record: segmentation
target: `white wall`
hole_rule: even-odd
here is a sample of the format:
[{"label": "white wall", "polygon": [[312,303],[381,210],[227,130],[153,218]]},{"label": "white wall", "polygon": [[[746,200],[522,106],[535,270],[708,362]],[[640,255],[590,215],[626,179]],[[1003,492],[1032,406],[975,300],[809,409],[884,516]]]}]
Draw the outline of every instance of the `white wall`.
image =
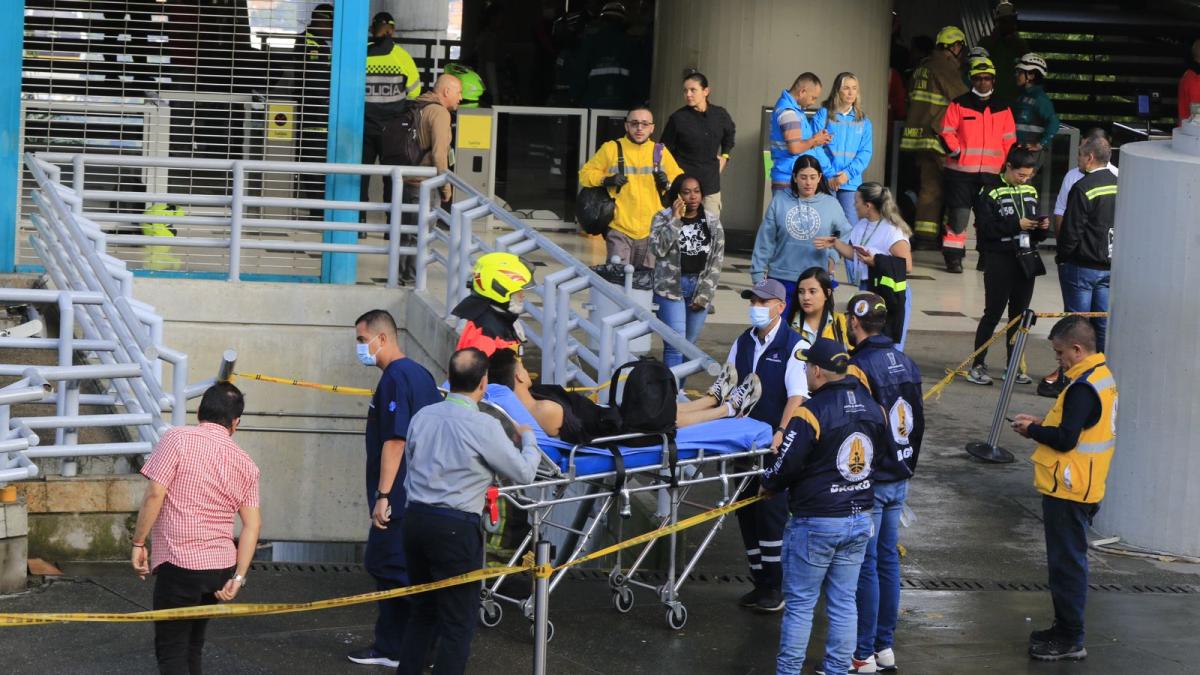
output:
[{"label": "white wall", "polygon": [[657,11],[652,106],[661,131],[669,114],[683,105],[681,90],[683,69],[693,67],[707,75],[712,89],[711,101],[728,109],[738,129],[733,159],[722,177],[723,223],[729,229],[755,230],[762,218],[758,188],[763,166],[759,141],[761,108],[772,104],[802,71],[815,71],[828,89],[839,71],[852,71],[859,77],[865,110],[875,126],[874,156],[867,172],[868,179],[882,180],[891,17],[889,0],[857,0],[837,3],[806,0],[659,0]]}]

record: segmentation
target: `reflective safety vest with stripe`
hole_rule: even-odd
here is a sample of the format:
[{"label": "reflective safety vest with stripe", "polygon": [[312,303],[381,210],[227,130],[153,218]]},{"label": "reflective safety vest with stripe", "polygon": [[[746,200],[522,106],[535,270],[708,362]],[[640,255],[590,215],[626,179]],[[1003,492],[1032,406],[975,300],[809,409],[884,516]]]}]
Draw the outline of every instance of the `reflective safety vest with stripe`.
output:
[{"label": "reflective safety vest with stripe", "polygon": [[922,61],[912,74],[908,111],[901,137],[900,148],[906,151],[929,151],[944,154],[945,150],[938,135],[941,129],[944,115],[952,100],[966,92],[968,88],[962,83],[957,60],[948,52],[939,49]]},{"label": "reflective safety vest with stripe", "polygon": [[954,100],[945,113],[940,134],[950,155],[946,161],[946,169],[969,173],[984,173],[999,174],[1003,167],[1008,151],[1016,141],[1016,131],[1011,109],[1005,104],[983,99],[971,92]]},{"label": "reflective safety vest with stripe", "polygon": [[[1115,381],[1105,362],[1103,353],[1089,356],[1065,373],[1073,381],[1072,386],[1090,386],[1097,394],[1101,403],[1101,413],[1098,423],[1081,431],[1076,447],[1064,453],[1042,444],[1038,445],[1031,459],[1034,464],[1034,484],[1038,491],[1049,496],[1082,503],[1099,503],[1104,497],[1106,480],[1115,447],[1116,417],[1118,398]],[[1065,388],[1044,421],[1043,426],[1054,426],[1061,422],[1066,392]]]},{"label": "reflective safety vest with stripe", "polygon": [[374,54],[374,45],[369,49],[366,64],[366,78],[365,101],[368,105],[392,103],[415,98],[420,94],[421,85],[419,72],[412,57],[399,45],[391,44],[391,49],[381,54]]},{"label": "reflective safety vest with stripe", "polygon": [[[161,271],[176,271],[182,269],[182,261],[170,252],[170,246],[146,245],[144,263],[146,269]],[[170,238],[175,237],[175,232],[168,223],[143,221],[141,225],[142,235],[147,236]],[[145,210],[144,215],[152,217],[177,216],[187,215],[181,207],[156,202]]]}]

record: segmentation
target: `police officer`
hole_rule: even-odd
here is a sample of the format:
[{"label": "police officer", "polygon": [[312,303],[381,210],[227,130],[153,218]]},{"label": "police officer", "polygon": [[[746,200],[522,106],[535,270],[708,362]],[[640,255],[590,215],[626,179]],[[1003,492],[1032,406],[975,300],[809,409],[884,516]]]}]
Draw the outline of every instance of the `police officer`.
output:
[{"label": "police officer", "polygon": [[800,674],[811,634],[813,609],[825,588],[829,628],[823,672],[831,674],[849,672],[855,640],[855,593],[861,565],[871,533],[874,471],[880,457],[887,454],[891,443],[883,411],[859,379],[846,376],[850,358],[842,344],[822,337],[800,354],[807,364],[806,377],[812,396],[791,417],[775,463],[763,474],[761,495],[765,497],[788,495],[792,519],[787,523],[783,549],[787,562],[783,588],[788,607],[782,621],[777,673]]},{"label": "police officer", "polygon": [[[541,457],[533,430],[525,424],[518,427],[520,451],[508,441],[499,421],[476,408],[487,389],[488,358],[479,349],[469,348],[454,352],[448,370],[450,392],[445,401],[428,406],[413,417],[406,452],[409,465],[406,481],[409,502],[406,510],[414,516],[405,527],[404,542],[412,584],[431,583],[480,569],[483,563],[481,517],[486,495],[497,474],[520,485],[532,482]],[[438,644],[433,670],[440,675],[461,675],[465,670],[479,612],[479,582],[431,591],[415,597],[412,619],[406,626],[397,673],[417,675],[425,671],[427,653],[436,631]]]},{"label": "police officer", "polygon": [[[389,124],[403,112],[406,100],[418,97],[421,89],[420,74],[412,57],[394,41],[395,21],[389,12],[378,12],[371,23],[371,39],[367,51],[362,164],[374,164],[383,157]],[[391,202],[392,181],[385,177],[383,181],[383,201]],[[361,183],[360,201],[368,201],[370,178],[364,177]]]},{"label": "police officer", "polygon": [[[366,449],[366,489],[372,524],[369,531],[363,565],[375,580],[379,591],[410,585],[403,536],[406,496],[404,483],[407,467],[404,457],[410,422],[417,411],[442,399],[432,375],[400,350],[395,321],[388,311],[376,309],[364,314],[355,321],[357,358],[362,365],[379,368],[382,373],[368,409],[365,437]],[[407,597],[379,601],[374,641],[371,646],[347,655],[353,663],[397,667],[401,641],[411,608]]]},{"label": "police officer", "polygon": [[1041,661],[1080,660],[1088,656],[1084,644],[1084,613],[1088,588],[1087,531],[1104,496],[1106,478],[1114,453],[1118,393],[1104,354],[1096,351],[1096,331],[1088,319],[1075,315],[1061,319],[1050,331],[1050,340],[1057,359],[1071,383],[1059,396],[1045,419],[1023,414],[1016,415],[1011,426],[1017,433],[1038,442],[1031,458],[1034,466],[1034,487],[1041,493],[1050,589],[1055,617],[1051,628],[1031,632],[1029,655]]},{"label": "police officer", "polygon": [[[772,446],[777,446],[783,439],[782,428],[808,394],[804,364],[799,354],[803,344],[799,335],[786,324],[782,317],[786,303],[786,290],[781,282],[765,277],[751,289],[742,292],[742,297],[750,301],[750,328],[740,335],[731,348],[727,361],[736,367],[738,382],[745,382],[756,373],[761,384],[761,397],[748,416],[776,428]],[[738,510],[737,516],[755,587],[740,598],[741,606],[772,612],[783,609],[781,556],[782,536],[787,517],[787,499],[784,493]],[[746,489],[753,491],[758,487],[755,479]]]},{"label": "police officer", "polygon": [[858,641],[850,673],[862,673],[896,669],[895,656],[892,648],[900,601],[900,563],[897,545],[901,514],[908,494],[908,480],[915,470],[925,427],[920,373],[915,363],[896,348],[894,342],[882,333],[887,323],[887,306],[882,297],[872,293],[863,293],[852,297],[847,308],[847,325],[853,349],[850,360],[851,370],[863,380],[875,401],[881,405],[889,420],[888,426],[894,446],[891,453],[881,457],[874,475],[873,533],[867,547],[858,582]]},{"label": "police officer", "polygon": [[[297,70],[297,87],[299,139],[298,160],[305,162],[325,162],[327,154],[328,116],[332,48],[333,8],[330,3],[321,3],[313,9],[310,21],[302,40],[297,40],[294,50],[295,66]],[[297,187],[301,199],[320,199],[324,197],[325,178],[324,174],[300,174]],[[320,215],[320,211],[314,210],[314,215]]]}]

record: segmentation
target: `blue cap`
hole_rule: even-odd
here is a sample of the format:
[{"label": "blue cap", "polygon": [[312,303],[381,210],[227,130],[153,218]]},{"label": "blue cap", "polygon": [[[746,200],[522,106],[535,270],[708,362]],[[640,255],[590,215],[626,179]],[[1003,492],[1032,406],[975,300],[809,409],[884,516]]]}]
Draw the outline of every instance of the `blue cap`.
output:
[{"label": "blue cap", "polygon": [[744,299],[749,299],[754,296],[764,300],[775,299],[786,302],[787,300],[787,292],[783,284],[777,280],[768,278],[764,278],[756,284],[751,289],[742,291],[740,296]]},{"label": "blue cap", "polygon": [[849,363],[850,357],[842,343],[826,338],[817,338],[809,348],[801,351],[802,360],[815,365],[825,370],[840,374],[846,373]]}]

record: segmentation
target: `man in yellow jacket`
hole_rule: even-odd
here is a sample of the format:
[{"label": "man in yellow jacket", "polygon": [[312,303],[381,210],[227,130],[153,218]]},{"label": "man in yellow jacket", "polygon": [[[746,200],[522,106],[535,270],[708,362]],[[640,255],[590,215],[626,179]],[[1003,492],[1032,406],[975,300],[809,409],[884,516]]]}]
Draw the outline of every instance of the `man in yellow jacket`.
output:
[{"label": "man in yellow jacket", "polygon": [[617,256],[621,263],[642,267],[654,267],[654,257],[649,250],[649,233],[653,216],[666,205],[661,201],[671,183],[682,171],[669,151],[660,143],[649,142],[654,128],[653,114],[648,108],[638,107],[628,112],[625,123],[625,137],[605,143],[580,171],[579,184],[582,188],[606,186],[615,200],[614,218],[606,238],[607,262]]},{"label": "man in yellow jacket", "polygon": [[1084,644],[1084,612],[1088,588],[1087,531],[1105,494],[1105,482],[1115,448],[1117,397],[1116,385],[1103,353],[1096,353],[1096,331],[1088,319],[1079,316],[1068,316],[1054,325],[1049,336],[1056,356],[1071,384],[1060,395],[1045,419],[1017,414],[1012,424],[1014,431],[1039,443],[1031,459],[1035,469],[1034,486],[1041,492],[1049,578],[1055,618],[1051,628],[1030,633],[1030,657],[1041,661],[1080,660],[1088,656]]}]

